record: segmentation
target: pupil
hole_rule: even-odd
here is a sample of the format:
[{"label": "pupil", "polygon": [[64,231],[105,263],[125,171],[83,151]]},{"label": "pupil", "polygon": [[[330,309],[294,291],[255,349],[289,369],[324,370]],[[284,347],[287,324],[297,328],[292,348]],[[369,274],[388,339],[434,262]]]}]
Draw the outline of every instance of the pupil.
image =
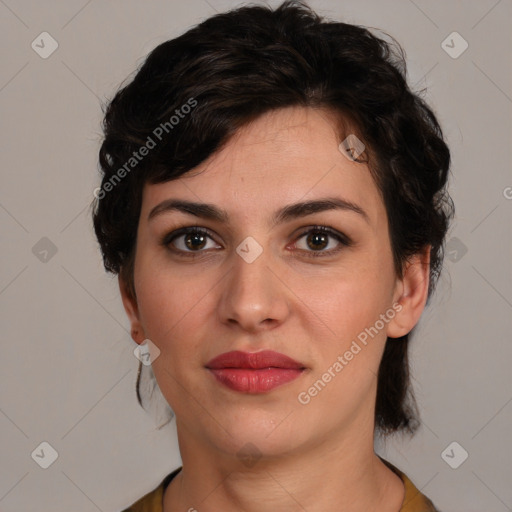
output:
[{"label": "pupil", "polygon": [[[189,234],[186,238],[186,244],[189,249],[200,248],[204,245],[204,241],[205,237],[203,235],[199,234]],[[195,245],[193,243],[198,241],[198,239],[201,246]],[[192,240],[193,242],[190,241]]]},{"label": "pupil", "polygon": [[[326,243],[326,235],[321,233],[316,233],[318,234],[311,235],[309,239],[314,241],[313,243],[314,245],[319,244],[323,246],[320,248],[324,248],[327,244]],[[317,245],[316,247],[312,247],[315,248],[319,248]]]}]

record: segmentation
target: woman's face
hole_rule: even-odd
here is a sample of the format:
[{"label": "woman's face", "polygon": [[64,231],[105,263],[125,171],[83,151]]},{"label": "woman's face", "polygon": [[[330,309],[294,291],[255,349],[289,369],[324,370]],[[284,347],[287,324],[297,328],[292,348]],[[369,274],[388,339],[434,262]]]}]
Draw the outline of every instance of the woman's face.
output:
[{"label": "woman's face", "polygon": [[[122,295],[133,324],[144,330],[138,342],[147,337],[160,351],[152,366],[159,386],[176,415],[179,436],[232,456],[249,442],[262,454],[283,454],[318,446],[329,436],[372,436],[377,373],[386,337],[402,335],[398,302],[404,290],[394,271],[385,206],[366,165],[352,161],[340,151],[333,120],[326,111],[296,107],[270,112],[238,132],[225,148],[176,181],[145,186],[138,230],[134,275],[137,303]],[[271,370],[242,368],[245,359],[230,359],[212,369],[211,359],[231,351],[252,353],[266,350],[282,353],[300,364],[292,370],[274,358],[259,360],[259,366],[282,366]],[[169,200],[205,204],[210,208],[193,208],[164,208]],[[198,226],[208,233],[175,233],[184,227]],[[306,203],[330,200],[331,207],[307,207]],[[315,231],[317,225],[329,232]]]}]

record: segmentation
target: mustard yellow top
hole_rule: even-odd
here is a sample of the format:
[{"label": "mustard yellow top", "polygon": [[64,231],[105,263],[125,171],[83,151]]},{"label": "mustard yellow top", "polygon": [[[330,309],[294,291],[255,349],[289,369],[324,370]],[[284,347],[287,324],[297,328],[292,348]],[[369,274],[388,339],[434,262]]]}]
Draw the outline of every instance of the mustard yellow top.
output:
[{"label": "mustard yellow top", "polygon": [[[381,458],[381,460],[401,478],[404,484],[405,490],[405,494],[403,502],[399,512],[439,512],[434,506],[431,500],[422,494],[414,485],[404,473],[387,461]],[[180,467],[165,477],[158,487],[140,499],[130,507],[122,512],[163,512],[163,497],[165,489],[172,479],[178,474],[182,467]]]}]

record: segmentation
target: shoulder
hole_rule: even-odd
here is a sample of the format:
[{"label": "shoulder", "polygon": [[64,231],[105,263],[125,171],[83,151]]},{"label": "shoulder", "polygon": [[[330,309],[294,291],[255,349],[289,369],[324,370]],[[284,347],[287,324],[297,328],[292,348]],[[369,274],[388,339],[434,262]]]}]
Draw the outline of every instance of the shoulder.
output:
[{"label": "shoulder", "polygon": [[181,469],[181,466],[166,476],[155,489],[145,495],[129,507],[123,510],[122,512],[162,512],[163,508],[163,497],[165,489],[170,482],[178,473]]},{"label": "shoulder", "polygon": [[411,480],[405,474],[392,464],[381,457],[380,457],[382,461],[400,477],[404,484],[405,490],[405,494],[403,502],[399,512],[440,512],[434,505],[432,501],[418,490]]}]

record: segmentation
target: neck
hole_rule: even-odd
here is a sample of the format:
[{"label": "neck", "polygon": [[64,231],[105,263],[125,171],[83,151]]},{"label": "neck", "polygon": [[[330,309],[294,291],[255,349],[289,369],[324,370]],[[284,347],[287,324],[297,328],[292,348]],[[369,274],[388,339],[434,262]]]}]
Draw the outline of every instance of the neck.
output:
[{"label": "neck", "polygon": [[404,499],[404,487],[400,478],[380,460],[374,451],[372,432],[368,443],[368,435],[356,435],[330,436],[331,441],[306,448],[302,447],[296,453],[282,457],[261,457],[250,466],[248,461],[245,466],[239,458],[213,451],[199,440],[182,435],[178,424],[178,435],[183,465],[182,471],[175,477],[166,490],[164,497],[164,512],[186,511],[217,512],[221,510],[227,512],[259,512],[263,509],[317,512],[328,510],[340,510],[348,512],[398,512]]}]

